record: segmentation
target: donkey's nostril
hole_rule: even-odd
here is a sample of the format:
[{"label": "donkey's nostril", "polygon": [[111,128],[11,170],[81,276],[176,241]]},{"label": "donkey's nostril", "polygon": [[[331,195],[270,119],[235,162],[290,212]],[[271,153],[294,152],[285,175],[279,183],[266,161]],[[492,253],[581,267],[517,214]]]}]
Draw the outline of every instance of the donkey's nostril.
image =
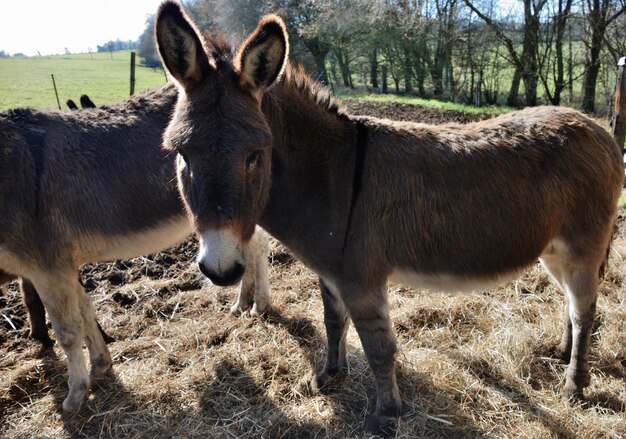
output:
[{"label": "donkey's nostril", "polygon": [[224,272],[218,273],[213,272],[206,267],[202,262],[199,262],[198,265],[201,272],[212,281],[212,283],[218,286],[230,286],[238,282],[244,274],[246,267],[245,265],[239,262],[235,262],[233,266],[230,270]]},{"label": "donkey's nostril", "polygon": [[239,281],[243,275],[245,271],[246,267],[242,264],[238,262],[237,262],[231,271],[230,276],[234,279],[231,283],[235,283]]},{"label": "donkey's nostril", "polygon": [[211,278],[212,277],[210,271],[206,268],[202,262],[198,262],[198,265],[200,270],[203,275],[209,278]]},{"label": "donkey's nostril", "polygon": [[221,286],[228,286],[236,284],[240,280],[243,275],[245,271],[245,266],[237,261],[232,268],[227,272],[223,273],[218,279],[211,279],[214,284]]}]

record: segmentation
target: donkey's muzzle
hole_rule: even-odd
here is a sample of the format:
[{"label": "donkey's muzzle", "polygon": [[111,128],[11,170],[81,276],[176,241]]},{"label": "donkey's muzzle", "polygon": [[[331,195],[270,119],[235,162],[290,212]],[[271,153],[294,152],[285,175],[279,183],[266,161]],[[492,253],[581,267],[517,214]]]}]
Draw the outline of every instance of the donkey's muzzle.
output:
[{"label": "donkey's muzzle", "polygon": [[238,236],[228,230],[214,230],[205,232],[200,235],[200,249],[198,257],[198,263],[200,271],[216,285],[221,286],[229,286],[238,282],[244,274],[246,267],[246,256],[243,251],[241,242]]},{"label": "donkey's muzzle", "polygon": [[238,262],[234,264],[232,268],[226,272],[216,273],[210,270],[201,262],[198,263],[200,270],[206,277],[210,279],[212,283],[218,286],[231,286],[235,284],[240,281],[245,271],[246,267],[242,264]]}]

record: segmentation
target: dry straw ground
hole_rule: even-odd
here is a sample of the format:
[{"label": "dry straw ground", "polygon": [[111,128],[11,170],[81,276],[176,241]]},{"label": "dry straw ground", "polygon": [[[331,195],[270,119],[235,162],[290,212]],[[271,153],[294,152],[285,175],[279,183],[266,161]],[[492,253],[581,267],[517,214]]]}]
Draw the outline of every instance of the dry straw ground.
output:
[{"label": "dry straw ground", "polygon": [[[176,249],[153,256],[84,267],[81,277],[91,292],[102,326],[118,340],[109,346],[114,357],[114,376],[100,382],[77,414],[63,418],[56,415],[67,389],[65,362],[58,346],[51,352],[39,352],[37,344],[27,339],[25,316],[15,284],[2,289],[0,303],[0,437],[213,438],[267,438],[360,437],[361,426],[374,401],[374,384],[355,330],[348,332],[349,373],[332,394],[308,396],[306,383],[313,369],[323,365],[325,346],[322,305],[316,277],[277,243],[273,243],[271,258],[272,307],[264,319],[236,318],[227,313],[237,291],[206,285],[192,264],[196,244],[191,240]],[[517,282],[481,294],[455,295],[421,292],[391,285],[389,295],[400,348],[398,357],[399,381],[406,408],[398,429],[398,438],[498,437],[503,438],[626,438],[626,303],[624,258],[626,254],[626,226],[622,217],[607,276],[600,288],[597,321],[591,353],[592,378],[587,406],[568,407],[558,398],[565,366],[549,356],[560,335],[563,298],[538,265]],[[376,106],[359,112],[391,112],[390,116],[431,120],[450,118],[450,114],[411,113],[415,109],[385,110]]]}]

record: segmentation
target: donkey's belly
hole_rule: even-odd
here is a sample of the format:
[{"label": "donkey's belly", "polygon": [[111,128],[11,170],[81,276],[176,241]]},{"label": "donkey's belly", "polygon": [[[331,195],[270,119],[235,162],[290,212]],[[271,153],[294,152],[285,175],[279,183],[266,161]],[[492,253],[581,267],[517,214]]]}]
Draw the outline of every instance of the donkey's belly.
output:
[{"label": "donkey's belly", "polygon": [[10,250],[0,245],[0,273],[5,275],[7,274],[15,276],[21,276],[33,268],[19,256],[14,253]]},{"label": "donkey's belly", "polygon": [[460,275],[445,273],[427,274],[403,270],[395,270],[388,279],[417,289],[426,289],[434,292],[439,291],[451,293],[464,292],[484,291],[513,280],[519,277],[526,269],[519,270],[496,274],[489,276],[482,276]]},{"label": "donkey's belly", "polygon": [[82,246],[85,251],[79,258],[83,262],[92,262],[131,258],[158,252],[173,246],[184,240],[193,230],[186,215],[181,215],[151,228],[127,234],[107,236],[100,235],[87,238]]}]

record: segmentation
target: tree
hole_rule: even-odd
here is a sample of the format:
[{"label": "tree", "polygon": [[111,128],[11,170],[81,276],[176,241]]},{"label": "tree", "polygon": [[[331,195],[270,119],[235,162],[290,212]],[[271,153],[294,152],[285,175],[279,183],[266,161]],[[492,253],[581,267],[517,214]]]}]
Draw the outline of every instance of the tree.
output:
[{"label": "tree", "polygon": [[430,74],[433,82],[434,95],[442,98],[445,88],[450,92],[454,85],[452,53],[455,35],[456,13],[457,0],[435,0],[436,15],[434,20],[434,24],[436,28],[436,46],[433,52],[432,60],[429,65]]},{"label": "tree", "polygon": [[515,72],[507,101],[507,105],[513,106],[517,105],[517,99],[519,92],[520,81],[524,80],[526,105],[533,106],[537,104],[538,60],[540,17],[542,11],[548,0],[523,0],[524,18],[522,31],[523,37],[521,54],[519,54],[513,40],[498,23],[475,7],[471,0],[464,0],[467,6],[473,11],[488,25],[492,28],[504,44],[509,54],[511,61],[515,68]]},{"label": "tree", "polygon": [[161,65],[160,59],[156,49],[156,45],[154,39],[154,15],[150,15],[146,20],[144,30],[138,40],[138,45],[137,52],[139,56],[143,58],[142,63],[150,67],[157,67]]},{"label": "tree", "polygon": [[[561,94],[565,89],[566,85],[565,78],[565,66],[563,52],[563,42],[572,5],[573,0],[557,0],[553,14],[551,18],[544,27],[544,31],[545,37],[543,42],[544,48],[543,54],[539,60],[539,75],[540,79],[543,84],[545,92],[548,98],[553,105],[560,105],[561,101]],[[550,87],[550,78],[554,84],[554,92]]]},{"label": "tree", "polygon": [[609,25],[623,14],[626,10],[626,2],[623,0],[585,0],[587,8],[587,20],[591,34],[589,39],[586,43],[588,47],[588,52],[585,63],[583,82],[583,96],[581,109],[586,112],[591,113],[595,111],[596,85],[600,68],[600,55],[604,44],[606,31]]}]

